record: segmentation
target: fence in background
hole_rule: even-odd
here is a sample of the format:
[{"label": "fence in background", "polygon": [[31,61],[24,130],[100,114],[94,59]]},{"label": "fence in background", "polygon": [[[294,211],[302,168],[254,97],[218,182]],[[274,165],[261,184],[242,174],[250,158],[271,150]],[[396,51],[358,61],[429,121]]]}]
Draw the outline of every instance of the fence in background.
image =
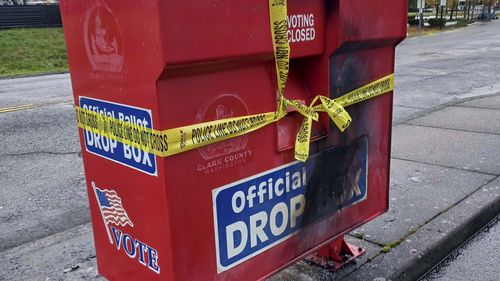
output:
[{"label": "fence in background", "polygon": [[2,5],[0,8],[0,29],[20,27],[58,27],[62,26],[61,17],[59,9],[59,5],[36,5],[14,6],[8,6]]}]

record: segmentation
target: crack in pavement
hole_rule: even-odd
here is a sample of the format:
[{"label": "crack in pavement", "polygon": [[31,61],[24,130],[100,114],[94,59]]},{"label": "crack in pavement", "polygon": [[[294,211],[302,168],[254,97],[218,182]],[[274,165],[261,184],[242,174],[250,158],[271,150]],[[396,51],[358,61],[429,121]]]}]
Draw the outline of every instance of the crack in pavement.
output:
[{"label": "crack in pavement", "polygon": [[14,153],[0,154],[2,156],[24,156],[41,154],[56,155],[70,155],[77,154],[80,158],[82,155],[81,151],[73,152],[59,152],[41,151],[36,151],[32,152],[16,153]]}]

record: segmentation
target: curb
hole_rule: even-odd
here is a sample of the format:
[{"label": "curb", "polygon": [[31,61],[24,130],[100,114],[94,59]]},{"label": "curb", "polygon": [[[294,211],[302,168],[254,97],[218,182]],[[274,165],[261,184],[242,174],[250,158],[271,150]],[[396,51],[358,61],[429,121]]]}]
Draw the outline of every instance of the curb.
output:
[{"label": "curb", "polygon": [[[500,214],[500,196],[496,201],[492,202],[475,214],[468,220],[463,223],[462,227],[455,229],[450,233],[447,236],[441,244],[437,245],[427,253],[422,259],[423,260],[427,258],[427,261],[413,264],[412,267],[417,266],[428,269],[425,271],[420,270],[413,273],[411,267],[403,269],[400,274],[396,276],[395,280],[406,280],[408,275],[412,276],[420,277],[431,270],[440,262],[448,257],[455,250],[471,239],[476,233],[480,231],[492,221]],[[433,259],[435,262],[429,264],[429,260]]]},{"label": "curb", "polygon": [[[395,274],[393,280],[416,280],[433,268],[438,263],[444,259],[457,248],[470,239],[473,235],[479,231],[496,217],[500,214],[500,196],[497,197],[468,218],[460,222],[459,227],[453,229],[427,251],[423,253],[422,257],[418,259],[413,263],[401,268],[401,270]],[[464,200],[451,209],[447,215],[452,216],[456,213],[461,212],[455,208],[465,209],[463,205],[466,200]],[[482,192],[483,187],[475,192]],[[497,177],[493,182],[500,178]],[[471,197],[475,195],[474,193]]]},{"label": "curb", "polygon": [[60,74],[65,74],[69,73],[69,70],[61,70],[59,71],[54,71],[40,72],[23,74],[19,74],[3,76],[0,76],[0,80],[4,80],[22,78],[26,78],[33,77],[44,76]]},{"label": "curb", "polygon": [[403,243],[386,254],[379,254],[370,261],[351,274],[346,276],[344,280],[417,280],[432,269],[438,263],[444,259],[458,247],[467,241],[472,236],[500,214],[500,194],[491,195],[488,188],[492,185],[500,186],[500,177],[497,176],[488,183],[484,185],[446,211],[438,215],[425,224],[419,227],[416,232],[406,238],[413,240],[412,244]]}]

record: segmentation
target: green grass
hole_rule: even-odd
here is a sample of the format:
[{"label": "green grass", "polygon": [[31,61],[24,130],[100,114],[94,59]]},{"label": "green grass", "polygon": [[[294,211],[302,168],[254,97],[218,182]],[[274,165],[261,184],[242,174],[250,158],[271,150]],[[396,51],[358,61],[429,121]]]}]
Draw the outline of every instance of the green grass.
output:
[{"label": "green grass", "polygon": [[[419,14],[416,12],[408,12],[408,17],[415,17]],[[435,15],[435,13],[431,13],[425,12],[423,14],[424,17],[428,17],[434,15]]]},{"label": "green grass", "polygon": [[[462,19],[464,18],[464,12],[462,11],[454,11],[453,14],[453,20]],[[433,12],[424,12],[423,15],[425,17],[435,17],[437,13]],[[408,12],[408,17],[411,18],[409,17],[413,18],[419,15],[417,12]],[[449,20],[450,12],[446,13],[444,13],[443,17]],[[438,17],[440,17],[440,11],[438,14]]]},{"label": "green grass", "polygon": [[62,28],[28,28],[26,29],[16,29],[0,30],[0,76],[9,76],[23,74],[30,74],[44,72],[49,72],[64,71],[68,69],[66,49]]}]

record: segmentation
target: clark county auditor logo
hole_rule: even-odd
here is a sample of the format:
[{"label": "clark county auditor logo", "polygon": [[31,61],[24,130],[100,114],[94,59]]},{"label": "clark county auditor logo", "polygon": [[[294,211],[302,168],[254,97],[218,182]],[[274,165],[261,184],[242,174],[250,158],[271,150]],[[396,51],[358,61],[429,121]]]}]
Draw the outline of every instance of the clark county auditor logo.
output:
[{"label": "clark county auditor logo", "polygon": [[[242,99],[235,95],[231,94],[223,94],[214,99],[209,105],[199,111],[197,115],[196,120],[198,123],[235,117],[248,115],[249,113],[248,109]],[[207,160],[228,155],[243,150],[247,146],[248,140],[247,134],[242,136],[236,137],[200,148],[198,150],[203,159]]]},{"label": "clark county auditor logo", "polygon": [[117,20],[107,5],[99,2],[98,0],[98,4],[88,10],[85,17],[84,24],[84,37],[85,49],[89,60],[93,70],[112,72],[120,72],[123,64],[123,46],[121,34]]}]

